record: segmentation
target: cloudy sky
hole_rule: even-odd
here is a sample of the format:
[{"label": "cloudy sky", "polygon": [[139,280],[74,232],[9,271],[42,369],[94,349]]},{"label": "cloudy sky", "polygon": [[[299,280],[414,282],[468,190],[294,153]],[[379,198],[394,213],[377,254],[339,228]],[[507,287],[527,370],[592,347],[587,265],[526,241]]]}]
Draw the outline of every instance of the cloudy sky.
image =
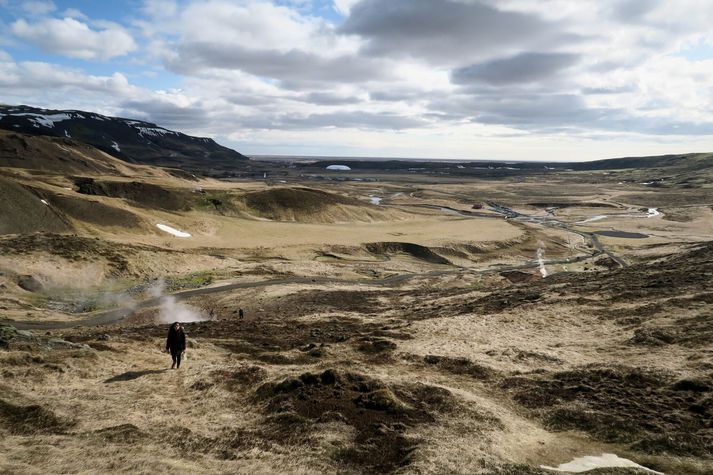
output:
[{"label": "cloudy sky", "polygon": [[523,160],[578,160],[624,156],[713,150],[713,0],[132,0],[96,1],[0,0],[0,103],[79,109],[147,120],[194,135],[209,136],[246,154],[326,155]]}]

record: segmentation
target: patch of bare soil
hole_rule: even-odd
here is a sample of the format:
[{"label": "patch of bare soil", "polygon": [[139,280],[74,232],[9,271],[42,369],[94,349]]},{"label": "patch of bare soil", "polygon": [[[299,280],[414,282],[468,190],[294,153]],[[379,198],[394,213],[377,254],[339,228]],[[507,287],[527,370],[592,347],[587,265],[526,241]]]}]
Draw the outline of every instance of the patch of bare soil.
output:
[{"label": "patch of bare soil", "polygon": [[570,371],[523,375],[506,379],[501,387],[510,393],[513,399],[541,419],[550,431],[582,430],[603,441],[632,444],[631,449],[651,453],[711,458],[713,454],[713,375],[697,380],[679,379],[667,373],[623,366],[599,366],[584,366]]},{"label": "patch of bare soil", "polygon": [[275,422],[283,426],[283,430],[290,435],[303,424],[317,424],[312,430],[318,430],[318,423],[338,421],[351,426],[355,431],[353,446],[338,451],[332,456],[340,463],[371,473],[386,473],[409,464],[411,455],[418,447],[419,440],[407,435],[408,429],[421,424],[434,424],[438,413],[451,412],[456,406],[456,402],[450,392],[442,388],[420,384],[394,386],[361,374],[331,369],[318,374],[305,372],[297,378],[288,378],[278,383],[268,383],[258,388],[255,394],[256,402],[263,405],[263,412]]}]

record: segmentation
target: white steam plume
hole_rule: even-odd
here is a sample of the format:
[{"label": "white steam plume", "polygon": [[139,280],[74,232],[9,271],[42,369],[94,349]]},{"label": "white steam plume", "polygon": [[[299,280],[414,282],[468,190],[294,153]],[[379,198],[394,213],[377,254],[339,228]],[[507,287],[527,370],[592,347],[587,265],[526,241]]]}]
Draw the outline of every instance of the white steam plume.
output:
[{"label": "white steam plume", "polygon": [[545,266],[544,258],[544,253],[545,253],[544,249],[541,247],[538,249],[536,254],[539,267],[539,270],[543,278],[547,277],[548,276],[548,272]]},{"label": "white steam plume", "polygon": [[175,296],[169,295],[164,295],[165,287],[165,282],[161,279],[156,285],[149,289],[149,293],[152,297],[160,299],[160,307],[158,317],[159,323],[188,322],[192,322],[208,320],[208,318],[201,310],[178,301]]}]

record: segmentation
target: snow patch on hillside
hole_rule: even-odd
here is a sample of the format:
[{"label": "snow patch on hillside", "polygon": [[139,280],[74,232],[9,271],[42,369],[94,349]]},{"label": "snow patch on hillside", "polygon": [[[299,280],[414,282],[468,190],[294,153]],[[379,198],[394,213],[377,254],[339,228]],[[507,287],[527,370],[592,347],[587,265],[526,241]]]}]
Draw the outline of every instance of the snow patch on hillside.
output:
[{"label": "snow patch on hillside", "polygon": [[542,465],[541,468],[554,471],[573,473],[580,473],[601,468],[635,468],[646,471],[653,474],[664,475],[663,473],[647,468],[627,459],[619,457],[614,454],[606,453],[599,456],[586,456],[575,459],[570,462],[554,467]]},{"label": "snow patch on hillside", "polygon": [[18,116],[22,116],[29,117],[35,127],[43,126],[49,128],[54,128],[54,123],[65,121],[73,118],[68,114],[58,114],[44,115],[32,113],[19,113],[12,115]]},{"label": "snow patch on hillside", "polygon": [[167,232],[177,237],[183,237],[181,238],[191,237],[191,234],[181,231],[169,226],[162,224],[157,224],[156,226],[163,231]]}]

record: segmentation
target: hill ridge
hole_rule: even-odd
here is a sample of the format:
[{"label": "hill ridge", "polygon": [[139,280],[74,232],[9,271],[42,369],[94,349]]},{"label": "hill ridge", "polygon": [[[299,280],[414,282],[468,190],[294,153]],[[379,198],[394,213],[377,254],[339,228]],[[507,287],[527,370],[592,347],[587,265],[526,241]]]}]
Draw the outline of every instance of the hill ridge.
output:
[{"label": "hill ridge", "polygon": [[238,164],[249,159],[236,151],[216,143],[213,139],[205,137],[196,137],[162,127],[152,122],[136,119],[107,116],[93,112],[71,109],[46,109],[23,105],[0,105],[0,129],[32,135],[42,135],[69,138],[91,145],[108,154],[131,163],[201,169]]}]

